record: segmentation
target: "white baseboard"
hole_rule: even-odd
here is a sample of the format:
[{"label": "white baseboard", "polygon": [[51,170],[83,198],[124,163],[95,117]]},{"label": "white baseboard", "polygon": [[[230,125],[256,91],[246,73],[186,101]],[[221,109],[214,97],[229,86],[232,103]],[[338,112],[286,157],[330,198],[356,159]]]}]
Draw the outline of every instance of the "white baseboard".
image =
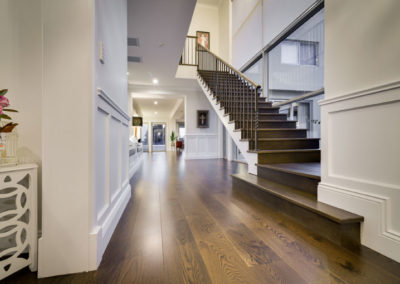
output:
[{"label": "white baseboard", "polygon": [[318,200],[331,205],[364,216],[364,221],[361,228],[361,243],[399,262],[400,262],[400,221],[399,217],[400,197],[400,179],[398,173],[400,166],[400,152],[397,141],[400,141],[400,118],[399,114],[400,106],[400,82],[393,83],[338,96],[321,101],[321,182],[318,188]]},{"label": "white baseboard", "polygon": [[185,160],[202,159],[217,159],[222,158],[217,154],[210,154],[204,153],[186,154],[185,152],[184,158]]},{"label": "white baseboard", "polygon": [[386,197],[354,190],[335,185],[327,184],[321,182],[318,187],[318,200],[320,201],[351,212],[363,216],[365,220],[362,224],[361,229],[361,243],[366,246],[387,256],[400,263],[400,233],[393,230],[387,225],[387,215],[390,199]]},{"label": "white baseboard", "polygon": [[89,270],[96,270],[100,263],[105,250],[118,223],[131,197],[131,188],[129,182],[125,180],[121,194],[119,194],[118,198],[114,203],[114,205],[107,217],[105,218],[103,223],[95,228],[92,232],[89,237],[89,254],[90,258],[89,263]]}]

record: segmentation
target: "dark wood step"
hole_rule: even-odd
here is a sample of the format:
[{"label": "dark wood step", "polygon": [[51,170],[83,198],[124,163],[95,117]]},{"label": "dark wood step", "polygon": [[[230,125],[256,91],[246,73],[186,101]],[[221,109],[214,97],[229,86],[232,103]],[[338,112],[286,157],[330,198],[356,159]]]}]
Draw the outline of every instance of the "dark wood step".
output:
[{"label": "dark wood step", "polygon": [[238,174],[232,175],[233,181],[233,189],[234,193],[238,191],[248,194],[259,200],[269,206],[281,212],[294,220],[301,225],[321,236],[335,243],[350,249],[356,249],[360,247],[360,224],[363,220],[363,217],[318,201],[315,196],[303,192],[291,187],[287,186],[259,177],[249,174]]},{"label": "dark wood step", "polygon": [[[259,138],[257,145],[258,149],[269,150],[278,150],[299,149],[319,149],[319,138]],[[243,141],[249,141],[249,148],[252,149],[254,148],[254,140],[246,139],[240,139]]]},{"label": "dark wood step", "polygon": [[[260,138],[306,138],[307,134],[307,130],[305,129],[296,129],[282,128],[278,129],[268,128],[259,128],[257,131],[257,137]],[[242,138],[254,138],[254,130],[252,134],[252,132],[248,130],[244,129],[238,129],[234,131],[241,131],[242,135]]]},{"label": "dark wood step", "polygon": [[[258,117],[259,120],[285,120],[287,119],[287,115],[285,114],[281,114],[277,113],[275,114],[259,114]],[[236,119],[233,114],[225,114],[225,116],[229,116],[229,120],[232,120],[239,119],[240,112],[239,114],[239,111],[236,115],[235,113]],[[256,118],[255,114],[247,116],[249,117],[253,117],[254,120]]]},{"label": "dark wood step", "polygon": [[[259,128],[278,128],[276,129],[283,128],[296,128],[296,125],[297,121],[289,120],[259,120],[258,123]],[[235,120],[237,121],[231,121],[228,123],[235,123],[235,129],[239,129],[244,127],[246,128],[250,128],[251,126],[255,127],[255,122],[254,120],[250,121],[246,120],[247,121],[239,121]]]},{"label": "dark wood step", "polygon": [[258,164],[265,164],[286,163],[299,163],[316,162],[320,162],[320,149],[292,149],[290,150],[249,150],[249,152],[258,154]]},{"label": "dark wood step", "polygon": [[282,184],[286,185],[317,196],[317,190],[318,184],[321,180],[320,167],[320,163],[283,163],[281,164],[257,164],[258,171],[257,175],[260,177]]}]

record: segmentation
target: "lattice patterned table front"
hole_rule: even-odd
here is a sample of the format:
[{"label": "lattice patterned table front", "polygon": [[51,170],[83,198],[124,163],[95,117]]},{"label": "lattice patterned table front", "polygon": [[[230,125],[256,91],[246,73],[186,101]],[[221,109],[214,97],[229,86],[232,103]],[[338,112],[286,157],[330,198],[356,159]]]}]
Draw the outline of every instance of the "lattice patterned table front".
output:
[{"label": "lattice patterned table front", "polygon": [[26,165],[21,165],[10,167],[0,167],[0,280],[17,271],[29,265],[32,271],[37,271],[37,242],[38,238],[37,233],[37,165],[31,164]]}]

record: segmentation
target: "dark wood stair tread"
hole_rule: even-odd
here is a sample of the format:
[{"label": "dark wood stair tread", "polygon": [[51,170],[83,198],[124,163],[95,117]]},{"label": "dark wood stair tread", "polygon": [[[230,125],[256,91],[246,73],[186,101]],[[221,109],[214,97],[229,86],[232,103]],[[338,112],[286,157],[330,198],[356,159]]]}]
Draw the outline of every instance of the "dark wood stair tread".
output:
[{"label": "dark wood stair tread", "polygon": [[249,153],[268,154],[279,153],[284,153],[301,152],[311,152],[320,151],[320,149],[280,149],[278,150],[248,150]]},{"label": "dark wood stair tread", "polygon": [[[280,131],[284,130],[291,131],[305,131],[308,129],[298,128],[258,128],[257,131]],[[240,128],[238,129],[233,130],[237,132],[244,130],[242,131],[249,131],[252,129],[244,129]]]},{"label": "dark wood stair tread", "polygon": [[[320,138],[259,138],[256,140],[261,141],[280,141],[297,140],[320,140]],[[242,139],[239,140],[241,141],[254,141],[254,139],[244,138]]]},{"label": "dark wood stair tread", "polygon": [[[259,118],[258,122],[262,122],[279,123],[290,122],[294,123],[293,122],[297,123],[297,120],[260,120]],[[233,121],[231,120],[231,121],[227,122],[231,124],[236,122],[233,120]],[[245,120],[245,123],[249,122],[249,123],[252,121]],[[235,121],[237,122],[241,122],[242,121]],[[253,119],[252,122],[255,122]]]},{"label": "dark wood stair tread", "polygon": [[305,163],[298,163],[264,164],[256,164],[258,167],[271,169],[288,173],[292,174],[299,175],[313,179],[320,180],[321,178],[321,164],[316,162],[309,162]]},{"label": "dark wood stair tread", "polygon": [[316,199],[313,195],[300,191],[296,189],[273,182],[250,174],[235,174],[231,176],[236,178],[259,189],[298,206],[322,216],[336,223],[344,224],[361,222],[365,219],[363,217],[353,213],[332,206],[318,201]]}]

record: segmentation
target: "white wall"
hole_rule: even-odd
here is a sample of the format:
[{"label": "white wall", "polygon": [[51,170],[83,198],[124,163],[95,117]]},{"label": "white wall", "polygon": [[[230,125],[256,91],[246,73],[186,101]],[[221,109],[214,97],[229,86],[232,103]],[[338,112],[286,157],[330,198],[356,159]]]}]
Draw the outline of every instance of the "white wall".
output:
[{"label": "white wall", "polygon": [[232,58],[231,49],[231,45],[232,47],[231,40],[232,42],[231,35],[231,7],[231,0],[221,0],[219,4],[218,10],[219,28],[219,35],[220,35],[219,39],[220,41],[219,46],[219,50],[218,55],[223,59],[229,63],[231,62],[231,56]]},{"label": "white wall", "polygon": [[92,96],[94,92],[92,79],[93,61],[93,3],[89,1],[74,0],[70,1],[54,0],[42,0],[43,32],[44,36],[43,49],[44,62],[42,112],[43,146],[43,198],[42,237],[39,242],[39,277],[78,272],[88,270],[89,215],[88,206],[90,205],[89,190],[92,186],[91,153],[92,137],[91,132]]},{"label": "white wall", "polygon": [[188,33],[188,35],[192,36],[196,36],[196,31],[203,31],[210,32],[210,50],[216,53],[220,52],[219,45],[220,38],[219,29],[219,19],[218,8],[214,6],[201,4],[197,3],[195,7]]},{"label": "white wall", "polygon": [[400,64],[400,18],[398,14],[400,2],[396,0],[370,1],[356,0],[352,1],[338,0],[326,0],[325,5],[326,60],[325,69],[325,100],[321,102],[322,124],[322,177],[318,192],[318,200],[364,216],[365,220],[362,226],[361,240],[363,244],[395,260],[400,262],[400,221],[399,216],[400,196],[400,149],[398,145],[400,140]]},{"label": "white wall", "polygon": [[[42,127],[41,123],[42,103],[42,35],[41,8],[41,0],[4,0],[0,2],[0,33],[2,40],[0,47],[0,60],[1,64],[0,73],[0,89],[9,88],[7,96],[10,99],[11,107],[16,109],[20,112],[10,114],[14,121],[19,124],[16,130],[19,136],[19,141],[18,156],[21,162],[31,163],[31,162],[39,164],[38,191],[40,197],[41,191],[41,171],[42,149]],[[39,218],[39,226],[41,226],[41,219]],[[39,217],[41,208],[39,206]]]},{"label": "white wall", "polygon": [[315,1],[316,0],[299,0],[295,1],[289,0],[242,0],[242,1],[232,1],[232,39],[233,43],[232,52],[232,63],[236,68],[240,68],[275,37]]},{"label": "white wall", "polygon": [[[189,92],[185,99],[185,126],[186,130],[185,141],[185,159],[191,159],[222,158],[222,133],[220,130],[221,126],[217,115],[204,94],[200,91],[198,92]],[[209,128],[197,128],[197,110],[209,110]]]},{"label": "white wall", "polygon": [[[94,168],[92,198],[94,205],[92,209],[90,248],[90,258],[89,269],[96,269],[100,262],[107,245],[131,194],[128,171],[129,159],[129,127],[131,117],[128,112],[129,99],[127,89],[127,0],[95,0],[95,9],[94,68],[95,87],[103,91],[102,95],[95,94],[93,109],[94,117],[93,127],[94,131],[94,154],[93,158]],[[101,41],[103,45],[104,63],[100,63],[98,46]]]}]

